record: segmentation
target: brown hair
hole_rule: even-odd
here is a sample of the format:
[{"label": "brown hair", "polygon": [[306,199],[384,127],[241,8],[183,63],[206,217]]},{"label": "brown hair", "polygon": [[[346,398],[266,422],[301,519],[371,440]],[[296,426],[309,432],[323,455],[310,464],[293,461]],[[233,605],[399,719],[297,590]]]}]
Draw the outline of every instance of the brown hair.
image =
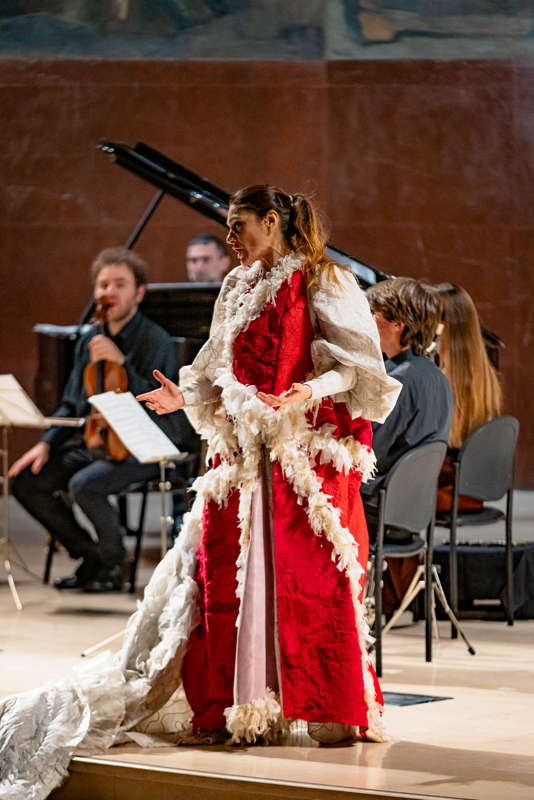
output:
[{"label": "brown hair", "polygon": [[147,284],[148,274],[148,264],[143,258],[133,251],[123,247],[118,246],[103,249],[96,257],[91,266],[91,278],[94,285],[101,270],[106,266],[113,265],[125,265],[130,269],[134,276],[137,287]]},{"label": "brown hair", "polygon": [[249,186],[235,192],[230,199],[230,205],[252,211],[261,219],[271,210],[275,210],[279,215],[282,234],[287,244],[291,249],[302,253],[306,259],[301,270],[310,284],[316,280],[319,270],[325,270],[328,278],[338,284],[334,271],[335,263],[325,254],[326,236],[321,219],[309,195],[301,194],[289,194],[276,187],[262,184]]},{"label": "brown hair", "polygon": [[410,278],[402,277],[379,282],[367,289],[367,297],[373,312],[381,313],[385,319],[391,322],[403,323],[404,327],[400,339],[400,343],[403,347],[410,345],[417,355],[423,355],[432,344],[438,324],[441,320],[441,303],[439,297],[433,287],[423,281]]},{"label": "brown hair", "polygon": [[451,384],[453,395],[453,419],[449,437],[449,445],[456,448],[461,447],[468,435],[476,428],[500,414],[502,401],[502,393],[498,378],[487,354],[481,332],[480,322],[477,311],[472,299],[465,289],[456,284],[444,283],[435,287],[443,304],[444,327],[439,346],[440,363]]},{"label": "brown hair", "polygon": [[192,238],[188,243],[187,248],[199,244],[213,244],[216,248],[219,256],[222,258],[229,255],[225,243],[218,237],[209,233],[199,233]]}]

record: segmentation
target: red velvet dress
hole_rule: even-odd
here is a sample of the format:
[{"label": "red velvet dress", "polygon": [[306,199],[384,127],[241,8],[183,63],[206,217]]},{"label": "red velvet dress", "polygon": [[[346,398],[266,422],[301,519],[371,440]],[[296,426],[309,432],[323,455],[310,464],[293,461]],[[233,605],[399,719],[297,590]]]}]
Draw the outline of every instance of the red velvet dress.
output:
[{"label": "red velvet dress", "polygon": [[[303,451],[303,429],[308,443],[315,432],[332,437],[339,442],[358,442],[364,455],[371,449],[371,422],[361,418],[352,419],[345,405],[326,397],[312,409],[292,409],[301,419],[293,442],[282,434],[282,464],[268,435],[260,433],[261,445],[268,458],[258,462],[258,472],[266,468],[272,493],[271,523],[274,609],[274,632],[278,674],[272,680],[285,718],[321,722],[336,722],[378,729],[382,698],[366,648],[366,632],[362,603],[363,583],[368,555],[368,535],[360,496],[361,466],[354,462],[349,470],[341,470],[316,447],[304,452],[304,461],[293,464],[290,451]],[[203,513],[197,579],[200,589],[201,622],[191,636],[182,671],[185,691],[194,712],[193,724],[196,731],[210,731],[224,727],[228,709],[235,708],[236,652],[240,605],[236,567],[242,551],[243,525],[239,522],[240,490],[236,485],[223,500],[206,501]],[[273,301],[266,304],[259,315],[237,334],[232,345],[232,378],[241,387],[253,386],[260,390],[280,394],[296,382],[303,382],[312,371],[311,346],[314,337],[304,276],[298,270],[282,283]],[[341,531],[346,538],[341,545],[324,533],[309,503],[321,496],[326,516],[325,528]],[[302,485],[302,472],[320,490],[307,497]],[[220,457],[216,457],[215,468],[221,464]],[[236,413],[226,409],[227,418]]]}]

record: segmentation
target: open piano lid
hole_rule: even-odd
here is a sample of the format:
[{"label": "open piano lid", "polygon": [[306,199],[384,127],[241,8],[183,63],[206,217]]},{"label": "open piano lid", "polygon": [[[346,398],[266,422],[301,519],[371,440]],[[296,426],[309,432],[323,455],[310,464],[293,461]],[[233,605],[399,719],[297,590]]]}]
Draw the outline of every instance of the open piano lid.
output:
[{"label": "open piano lid", "polygon": [[[99,143],[98,147],[107,154],[119,165],[157,187],[160,191],[170,195],[190,206],[205,216],[225,226],[230,194],[193,172],[142,142],[135,143],[134,147],[106,140]],[[392,276],[361,261],[328,243],[326,250],[329,256],[339,263],[345,265],[351,269],[364,289]],[[499,337],[486,329],[481,328],[489,356],[495,367],[499,366],[499,349],[506,346]],[[138,227],[138,231],[142,230],[143,222]]]},{"label": "open piano lid", "polygon": [[[123,144],[110,141],[102,141],[97,147],[109,155],[117,164],[157,187],[157,188],[190,206],[205,216],[225,226],[230,194],[156,150],[141,142],[136,143],[133,147]],[[348,266],[357,277],[361,285],[365,288],[391,276],[357,259],[334,246],[329,244],[326,249],[329,256],[339,263]]]}]

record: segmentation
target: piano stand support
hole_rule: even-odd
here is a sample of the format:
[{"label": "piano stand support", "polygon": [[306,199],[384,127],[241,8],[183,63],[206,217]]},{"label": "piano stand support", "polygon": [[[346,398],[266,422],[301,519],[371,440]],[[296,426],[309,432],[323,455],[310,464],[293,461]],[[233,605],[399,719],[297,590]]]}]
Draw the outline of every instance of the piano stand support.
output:
[{"label": "piano stand support", "polygon": [[130,249],[134,247],[142,232],[156,210],[159,204],[166,193],[163,189],[160,189],[152,198],[139,221],[130,235],[125,245],[126,248]]}]

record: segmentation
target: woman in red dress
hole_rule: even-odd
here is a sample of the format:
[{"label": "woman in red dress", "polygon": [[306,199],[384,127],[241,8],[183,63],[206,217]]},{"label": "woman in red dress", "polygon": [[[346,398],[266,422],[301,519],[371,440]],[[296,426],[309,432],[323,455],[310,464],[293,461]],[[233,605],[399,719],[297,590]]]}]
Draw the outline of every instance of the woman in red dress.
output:
[{"label": "woman in red dress", "polygon": [[200,623],[191,634],[182,672],[185,693],[194,713],[193,726],[198,733],[214,733],[224,729],[236,742],[270,736],[292,719],[306,720],[311,735],[324,742],[351,738],[357,725],[366,737],[380,740],[382,699],[367,650],[368,634],[361,597],[368,555],[368,538],[358,488],[373,469],[370,420],[382,421],[394,405],[400,385],[385,374],[376,330],[366,299],[350,272],[332,263],[325,254],[325,242],[313,204],[303,195],[292,196],[272,186],[251,186],[231,197],[227,240],[242,263],[227,276],[216,304],[210,338],[193,363],[181,371],[179,388],[160,374],[161,388],[138,398],[160,414],[184,407],[197,431],[208,441],[211,469],[198,481],[197,507],[186,524],[200,526],[196,581],[199,588]]}]

